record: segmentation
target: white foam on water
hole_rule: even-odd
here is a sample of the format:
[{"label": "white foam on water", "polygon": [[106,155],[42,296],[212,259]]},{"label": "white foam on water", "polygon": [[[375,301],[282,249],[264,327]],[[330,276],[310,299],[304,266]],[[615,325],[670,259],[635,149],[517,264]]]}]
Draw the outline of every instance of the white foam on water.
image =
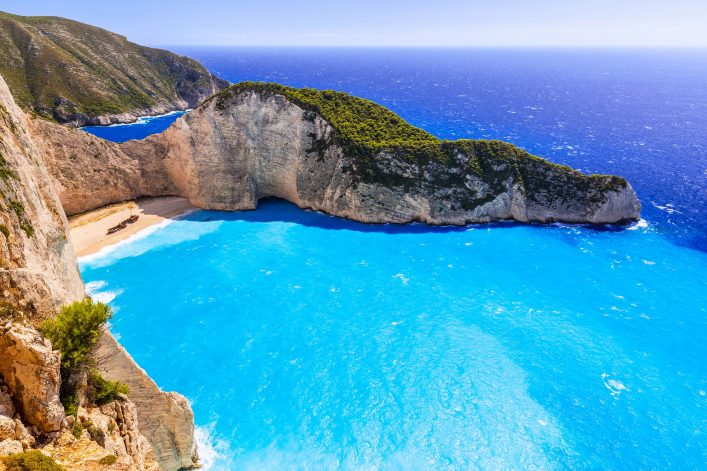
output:
[{"label": "white foam on water", "polygon": [[402,283],[403,285],[407,285],[409,282],[409,278],[404,275],[405,274],[399,273],[391,277],[394,279],[399,279]]},{"label": "white foam on water", "polygon": [[602,376],[602,380],[606,388],[611,392],[611,396],[617,400],[622,392],[628,392],[629,390],[621,381],[611,378],[609,374],[603,373]]},{"label": "white foam on water", "polygon": [[222,467],[221,463],[227,462],[229,456],[232,456],[228,442],[216,438],[213,433],[215,422],[206,426],[196,426],[194,432],[198,450],[199,458],[203,470],[207,470],[214,471],[218,469],[228,469],[228,467]]},{"label": "white foam on water", "polygon": [[107,286],[107,282],[103,280],[96,280],[98,281],[93,281],[86,283],[85,288],[86,292],[88,296],[92,296],[103,288]]},{"label": "white foam on water", "polygon": [[663,205],[660,205],[652,201],[651,200],[651,204],[656,208],[669,214],[677,213],[680,214],[682,212],[676,209],[674,204],[672,203],[667,203]]},{"label": "white foam on water", "polygon": [[114,300],[118,295],[122,294],[123,290],[96,292],[91,296],[93,300],[101,303],[108,304]]},{"label": "white foam on water", "polygon": [[643,229],[647,229],[650,227],[649,222],[642,218],[638,221],[634,223],[629,227],[626,229],[631,231],[636,230]]}]

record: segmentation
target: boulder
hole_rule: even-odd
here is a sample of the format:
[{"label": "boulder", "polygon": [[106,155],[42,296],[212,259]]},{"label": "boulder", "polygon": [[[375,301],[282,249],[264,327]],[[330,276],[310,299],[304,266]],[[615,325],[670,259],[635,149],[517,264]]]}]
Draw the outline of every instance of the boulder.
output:
[{"label": "boulder", "polygon": [[7,387],[14,404],[24,423],[35,427],[41,432],[52,432],[59,431],[64,420],[64,410],[59,398],[60,378],[60,357],[58,351],[53,351],[50,342],[32,328],[11,324],[0,329],[0,373]]}]

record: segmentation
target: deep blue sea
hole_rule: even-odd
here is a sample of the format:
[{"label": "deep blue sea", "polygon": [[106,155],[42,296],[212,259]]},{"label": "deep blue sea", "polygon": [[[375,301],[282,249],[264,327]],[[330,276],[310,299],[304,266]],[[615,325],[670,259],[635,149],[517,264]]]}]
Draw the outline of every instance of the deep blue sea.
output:
[{"label": "deep blue sea", "polygon": [[619,231],[601,231],[587,227],[502,225],[436,229],[422,225],[368,226],[300,210],[284,201],[264,201],[257,211],[233,213],[201,211],[156,228],[80,262],[90,293],[115,307],[111,330],[162,388],[182,392],[193,403],[204,462],[211,469],[705,469],[707,451],[707,51],[555,51],[172,48],[199,60],[215,73],[231,81],[262,80],[347,91],[383,103],[413,123],[443,138],[467,137],[508,139],[536,154],[591,172],[615,173],[627,177],[642,198],[644,222]]}]

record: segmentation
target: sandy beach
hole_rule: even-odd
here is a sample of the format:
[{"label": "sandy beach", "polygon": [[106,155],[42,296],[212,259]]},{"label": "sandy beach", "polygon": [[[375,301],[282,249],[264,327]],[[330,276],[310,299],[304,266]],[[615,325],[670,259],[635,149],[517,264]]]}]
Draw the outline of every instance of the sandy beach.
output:
[{"label": "sandy beach", "polygon": [[[71,235],[75,252],[78,257],[89,255],[98,251],[104,247],[114,244],[129,237],[150,226],[184,214],[196,208],[191,205],[187,199],[179,197],[161,197],[157,198],[146,198],[138,200],[115,204],[70,217],[69,222]],[[112,234],[107,235],[108,229],[117,225],[136,214],[139,220]]]}]

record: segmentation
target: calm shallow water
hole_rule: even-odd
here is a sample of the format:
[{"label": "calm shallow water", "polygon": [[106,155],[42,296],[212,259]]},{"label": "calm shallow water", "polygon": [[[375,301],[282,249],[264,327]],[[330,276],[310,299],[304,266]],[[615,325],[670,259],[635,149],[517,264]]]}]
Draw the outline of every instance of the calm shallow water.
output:
[{"label": "calm shallow water", "polygon": [[607,233],[579,227],[500,226],[434,230],[423,226],[366,226],[300,210],[286,203],[269,201],[252,213],[199,212],[81,265],[91,293],[117,308],[112,331],[163,389],[180,391],[192,401],[198,424],[217,450],[203,450],[214,469],[371,469],[562,468],[697,469],[707,460],[707,378],[705,371],[707,320],[704,303],[706,254],[676,246],[647,228]]},{"label": "calm shallow water", "polygon": [[91,293],[117,309],[112,328],[133,356],[164,389],[182,391],[193,403],[202,443],[201,454],[212,469],[374,469],[558,468],[699,469],[707,462],[707,313],[707,194],[707,54],[703,52],[490,51],[182,49],[228,80],[265,80],[343,90],[378,101],[441,138],[477,137],[509,139],[533,152],[582,169],[626,175],[638,192],[646,221],[628,231],[599,231],[583,227],[498,225],[451,229],[420,226],[366,226],[299,210],[284,202],[265,201],[257,211],[241,213],[199,212],[80,264]]}]

